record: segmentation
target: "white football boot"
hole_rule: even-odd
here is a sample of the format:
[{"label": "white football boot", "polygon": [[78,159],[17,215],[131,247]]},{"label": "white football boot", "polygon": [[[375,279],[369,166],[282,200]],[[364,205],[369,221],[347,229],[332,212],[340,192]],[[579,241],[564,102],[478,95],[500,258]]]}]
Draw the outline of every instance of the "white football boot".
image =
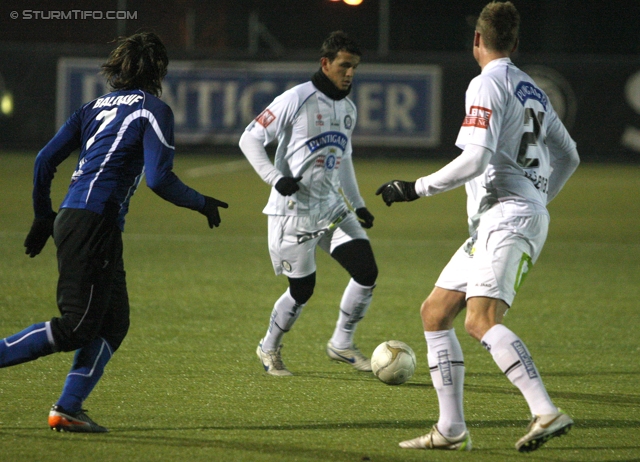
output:
[{"label": "white football boot", "polygon": [[554,414],[540,415],[534,415],[527,428],[527,434],[518,441],[515,446],[519,452],[530,452],[536,450],[550,439],[554,437],[558,437],[567,433],[571,428],[574,422],[567,414],[559,410],[559,412]]},{"label": "white football boot", "polygon": [[365,371],[369,372],[372,371],[370,359],[363,355],[361,351],[354,345],[346,349],[339,349],[334,347],[330,340],[326,348],[326,353],[332,360],[344,362],[349,364],[359,371]]},{"label": "white football boot", "polygon": [[470,451],[472,448],[472,444],[469,432],[466,430],[460,435],[456,437],[446,437],[441,434],[435,424],[429,433],[411,440],[404,441],[398,444],[400,447],[408,449],[430,449],[449,450]]},{"label": "white football boot", "polygon": [[282,361],[281,352],[283,345],[279,345],[276,350],[264,351],[262,348],[263,339],[261,339],[256,351],[258,358],[260,359],[265,370],[268,374],[276,376],[289,376],[293,375],[286,367]]}]

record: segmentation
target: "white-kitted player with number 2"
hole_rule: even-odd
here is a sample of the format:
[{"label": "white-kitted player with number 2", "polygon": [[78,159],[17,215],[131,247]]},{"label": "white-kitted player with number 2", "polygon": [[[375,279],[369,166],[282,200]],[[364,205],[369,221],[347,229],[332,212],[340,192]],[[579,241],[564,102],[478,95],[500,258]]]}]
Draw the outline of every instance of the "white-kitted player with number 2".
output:
[{"label": "white-kitted player with number 2", "polygon": [[[316,280],[316,246],[329,253],[352,276],[341,299],[338,321],[325,350],[331,359],[345,362],[362,371],[371,371],[370,360],[357,349],[352,340],[356,326],[364,316],[370,304],[378,272],[372,249],[364,228],[372,227],[374,218],[367,210],[358,189],[352,161],[351,136],[356,124],[356,107],[349,98],[353,76],[361,55],[358,45],[341,31],[331,34],[324,42],[321,51],[321,67],[308,82],[296,86],[280,95],[247,127],[239,143],[243,152],[260,177],[273,188],[264,213],[268,215],[269,231],[269,250],[275,273],[288,276],[289,287],[274,304],[268,330],[258,346],[257,354],[266,372],[278,376],[291,375],[281,358],[281,339],[290,330],[313,293]],[[276,140],[278,144],[273,164],[269,158],[264,146]]]},{"label": "white-kitted player with number 2", "polygon": [[558,193],[580,163],[574,142],[552,108],[547,96],[530,77],[515,66],[510,59],[518,44],[519,15],[512,2],[491,2],[482,11],[477,21],[473,48],[474,56],[483,71],[471,81],[466,94],[466,114],[456,142],[463,151],[456,159],[438,171],[412,182],[394,180],[381,186],[377,192],[388,205],[400,201],[409,201],[447,191],[464,184],[466,189],[470,236],[447,264],[421,309],[432,380],[439,399],[440,415],[438,422],[426,435],[400,443],[402,448],[471,450],[471,441],[463,413],[464,362],[461,348],[453,328],[453,320],[466,307],[465,329],[490,352],[498,366],[525,397],[533,417],[525,435],[515,445],[520,452],[533,451],[549,439],[566,433],[573,424],[572,419],[555,406],[547,393],[537,369],[523,341],[501,323],[526,275],[539,256],[547,236],[549,217],[546,206]]}]

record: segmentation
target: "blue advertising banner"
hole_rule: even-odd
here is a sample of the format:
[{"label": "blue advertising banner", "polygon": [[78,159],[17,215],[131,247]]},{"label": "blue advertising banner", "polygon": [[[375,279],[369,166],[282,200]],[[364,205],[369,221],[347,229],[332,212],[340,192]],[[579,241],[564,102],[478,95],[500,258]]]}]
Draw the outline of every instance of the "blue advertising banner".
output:
[{"label": "blue advertising banner", "polygon": [[[176,141],[187,144],[215,143],[220,144],[233,144],[237,142],[245,127],[277,96],[287,89],[308,80],[318,67],[318,63],[252,63],[176,61],[171,63],[163,85],[162,98],[174,111]],[[441,68],[435,65],[386,65],[362,64],[358,69],[350,98],[357,104],[358,120],[352,144],[361,146],[426,147],[438,147],[441,137]],[[61,126],[71,113],[83,104],[108,92],[105,81],[99,72],[102,61],[93,59],[61,58],[58,62],[57,84],[56,125]]]}]

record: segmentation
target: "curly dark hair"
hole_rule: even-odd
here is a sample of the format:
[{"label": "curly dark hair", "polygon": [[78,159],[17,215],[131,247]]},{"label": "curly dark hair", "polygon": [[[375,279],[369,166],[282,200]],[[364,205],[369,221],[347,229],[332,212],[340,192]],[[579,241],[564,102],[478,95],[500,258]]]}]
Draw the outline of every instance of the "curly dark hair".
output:
[{"label": "curly dark hair", "polygon": [[520,20],[520,16],[516,8],[510,1],[502,2],[493,1],[485,6],[477,20],[476,28],[483,37],[485,44],[489,49],[502,52],[507,51],[511,51],[515,45],[518,37]]},{"label": "curly dark hair", "polygon": [[332,61],[335,59],[339,51],[345,51],[354,55],[363,56],[359,46],[356,41],[352,39],[343,31],[333,31],[321,46],[321,57],[325,57]]},{"label": "curly dark hair", "polygon": [[105,76],[110,87],[114,90],[125,90],[140,89],[159,97],[162,92],[162,81],[167,72],[168,60],[166,48],[158,36],[152,32],[141,32],[130,36],[118,38],[119,44],[110,54],[108,59],[101,67],[101,73]]}]

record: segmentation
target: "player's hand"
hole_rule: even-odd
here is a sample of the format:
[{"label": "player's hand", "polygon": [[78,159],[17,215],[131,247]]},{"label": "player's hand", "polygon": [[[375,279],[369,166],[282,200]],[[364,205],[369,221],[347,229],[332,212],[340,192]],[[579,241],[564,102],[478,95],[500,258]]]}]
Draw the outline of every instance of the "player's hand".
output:
[{"label": "player's hand", "polygon": [[57,214],[52,211],[51,214],[43,218],[35,218],[28,234],[23,245],[26,247],[26,254],[33,258],[41,252],[50,236],[53,235],[54,222]]},{"label": "player's hand", "polygon": [[220,207],[224,208],[228,208],[228,204],[224,202],[208,196],[204,196],[205,200],[205,204],[203,208],[200,212],[207,217],[209,226],[211,228],[220,226],[221,220],[218,208]]},{"label": "player's hand", "polygon": [[395,202],[406,202],[415,200],[419,198],[415,189],[415,182],[409,182],[398,180],[393,180],[380,186],[376,192],[376,196],[382,194],[382,198],[388,207]]},{"label": "player's hand", "polygon": [[366,207],[362,207],[355,210],[355,212],[359,219],[362,227],[368,229],[372,227],[374,220],[374,216],[368,211]]},{"label": "player's hand", "polygon": [[300,188],[298,183],[302,178],[302,176],[294,177],[287,177],[285,176],[276,182],[275,187],[280,194],[284,196],[289,196],[297,192]]}]

